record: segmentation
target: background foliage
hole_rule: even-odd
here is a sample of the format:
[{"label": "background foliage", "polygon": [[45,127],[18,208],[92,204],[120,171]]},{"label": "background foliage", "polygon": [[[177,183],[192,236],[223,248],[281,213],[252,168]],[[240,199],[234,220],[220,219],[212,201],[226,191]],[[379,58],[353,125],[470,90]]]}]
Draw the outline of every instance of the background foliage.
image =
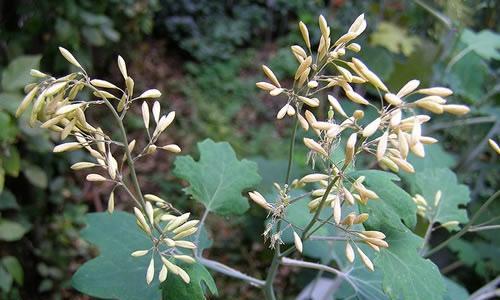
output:
[{"label": "background foliage", "polygon": [[[402,184],[410,188],[411,193],[421,192],[428,176],[444,175],[449,190],[463,189],[468,186],[470,201],[466,208],[469,216],[499,187],[499,160],[487,147],[487,138],[499,139],[500,64],[499,3],[491,0],[471,1],[341,1],[266,1],[114,0],[97,2],[88,0],[69,1],[0,1],[0,299],[74,299],[82,296],[70,286],[71,276],[82,262],[98,254],[78,232],[86,223],[84,216],[87,211],[102,211],[108,191],[107,186],[91,187],[81,183],[85,174],[69,174],[68,165],[82,154],[52,155],[53,139],[45,132],[25,126],[26,122],[14,118],[13,114],[21,98],[23,86],[30,81],[29,69],[39,67],[57,74],[65,71],[66,66],[56,52],[59,45],[68,48],[99,77],[120,78],[114,67],[115,56],[119,53],[129,60],[139,86],[157,86],[167,94],[162,103],[182,116],[177,124],[173,139],[182,141],[186,153],[196,153],[195,143],[206,138],[229,141],[239,158],[249,157],[257,163],[260,176],[268,183],[284,172],[287,132],[273,118],[280,105],[257,91],[253,83],[261,77],[259,65],[267,60],[280,78],[292,76],[296,66],[287,46],[300,40],[296,26],[298,18],[312,25],[320,12],[327,17],[336,34],[343,32],[359,13],[365,12],[371,31],[363,36],[364,61],[392,87],[400,86],[410,79],[419,78],[427,85],[447,85],[455,91],[454,102],[467,103],[473,109],[467,119],[455,120],[445,116],[435,118],[425,130],[440,138],[443,147],[432,147],[426,159],[411,161],[422,176],[400,175]],[[446,290],[464,294],[458,283],[471,292],[493,279],[500,271],[500,240],[493,230],[466,235],[432,258],[443,274],[453,280],[446,283]],[[212,257],[234,266],[243,266],[252,276],[261,277],[272,255],[261,243],[263,213],[253,208],[244,216],[221,217],[209,214],[207,220],[209,228],[217,228],[217,238],[208,253]],[[159,153],[156,162],[145,162],[140,166],[139,175],[147,190],[161,193],[181,208],[203,213],[203,207],[180,192],[184,182],[172,180],[173,162]],[[259,291],[223,276],[215,275],[220,295],[227,298],[255,299],[260,296]],[[296,294],[308,283],[311,273],[284,269],[278,276],[278,286],[289,295]],[[439,221],[466,217],[464,203],[457,200],[453,216],[439,215]],[[404,222],[416,222],[416,236],[409,243],[417,244],[427,220],[422,217]],[[500,215],[500,205],[497,200],[480,222]],[[433,236],[432,243],[436,244],[450,234],[447,229],[439,229]],[[384,283],[391,280],[378,274],[374,281]],[[294,157],[299,166],[305,166],[305,157]],[[340,291],[347,297],[353,288],[347,286]],[[138,119],[128,125],[132,130],[141,124]],[[375,180],[391,181],[396,178],[379,176]],[[182,177],[181,167],[176,163],[177,176]],[[128,203],[117,203],[120,208],[127,209]],[[319,33],[312,32],[312,39],[319,39]]]}]

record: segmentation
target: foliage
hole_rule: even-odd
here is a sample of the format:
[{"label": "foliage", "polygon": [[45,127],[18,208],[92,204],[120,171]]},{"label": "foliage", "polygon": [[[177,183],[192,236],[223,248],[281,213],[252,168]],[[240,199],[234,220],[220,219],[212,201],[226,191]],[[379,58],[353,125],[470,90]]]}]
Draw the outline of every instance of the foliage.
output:
[{"label": "foliage", "polygon": [[249,207],[246,199],[241,196],[241,192],[257,185],[261,179],[257,172],[257,165],[251,161],[245,160],[239,161],[231,147],[227,142],[216,143],[211,140],[206,140],[198,144],[198,148],[200,153],[200,158],[197,162],[188,156],[180,157],[176,159],[174,173],[178,177],[187,180],[191,185],[185,189],[185,192],[204,205],[206,210],[220,215],[237,214],[243,214]]},{"label": "foliage", "polygon": [[[304,13],[318,7],[313,1],[288,1],[280,0],[270,3],[266,1],[251,1],[247,0],[234,3],[227,1],[199,1],[185,0],[172,2],[167,0],[160,0],[161,8],[159,15],[159,26],[172,41],[189,55],[200,61],[210,61],[214,59],[226,60],[232,58],[237,49],[250,43],[254,37],[272,34],[276,31],[283,31],[282,25],[287,29],[287,19],[289,15]],[[275,20],[276,27],[270,27],[264,20],[271,17]]]},{"label": "foliage", "polygon": [[[68,262],[85,253],[85,248],[75,249],[74,241],[77,237],[78,227],[86,208],[70,201],[71,195],[77,193],[70,180],[63,177],[60,169],[67,163],[59,158],[56,162],[48,152],[52,146],[47,134],[24,125],[25,119],[16,121],[14,114],[23,97],[21,91],[31,79],[30,70],[38,68],[41,55],[21,56],[11,61],[2,72],[0,95],[0,114],[2,133],[0,137],[0,174],[2,174],[0,192],[0,239],[3,245],[2,258],[2,277],[5,281],[1,290],[2,299],[17,299],[23,294],[25,282],[40,293],[58,295],[67,285],[68,279],[66,275],[70,267]],[[21,254],[17,249],[29,241],[31,245],[30,250]],[[41,223],[47,225],[42,227],[32,225]],[[24,271],[31,267],[35,269],[31,272]],[[39,283],[33,283],[33,278],[38,278]],[[32,256],[36,262],[27,261]],[[62,201],[68,201],[63,208]],[[29,190],[24,187],[32,185]]]},{"label": "foliage", "polygon": [[[80,291],[94,297],[130,300],[139,299],[160,299],[162,294],[167,299],[172,299],[170,295],[174,295],[175,299],[203,299],[202,282],[207,285],[212,293],[217,294],[217,289],[212,278],[203,266],[196,264],[183,267],[190,276],[193,283],[187,286],[173,274],[169,274],[166,281],[162,286],[156,281],[149,286],[143,279],[148,265],[149,257],[136,258],[129,254],[139,249],[148,249],[150,240],[142,233],[141,229],[137,226],[133,215],[122,212],[117,212],[110,215],[103,213],[97,213],[86,215],[86,227],[81,233],[82,237],[92,244],[98,247],[100,255],[81,266],[73,277],[72,282],[73,286]],[[158,259],[155,266],[161,269],[161,263]]]},{"label": "foliage", "polygon": [[[0,40],[6,41],[6,56],[0,56],[0,63],[19,55],[27,48],[34,52],[43,53],[44,61],[53,68],[59,70],[63,69],[62,61],[56,58],[54,49],[60,45],[65,45],[79,53],[87,64],[93,64],[93,54],[92,47],[98,47],[102,50],[113,51],[110,46],[118,44],[121,40],[125,39],[127,43],[138,40],[145,35],[150,34],[153,28],[153,14],[158,4],[156,0],[143,0],[139,1],[127,0],[116,0],[97,3],[93,1],[84,0],[74,1],[50,1],[36,2],[23,0],[17,2],[4,10],[0,14],[4,28],[0,33]],[[106,54],[101,51],[100,56]],[[7,6],[4,2],[2,5]]]}]

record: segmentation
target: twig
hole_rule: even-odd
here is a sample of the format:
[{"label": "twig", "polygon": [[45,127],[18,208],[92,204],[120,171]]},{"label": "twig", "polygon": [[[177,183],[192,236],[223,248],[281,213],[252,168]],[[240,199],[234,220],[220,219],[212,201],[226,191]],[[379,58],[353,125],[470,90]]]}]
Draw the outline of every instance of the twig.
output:
[{"label": "twig", "polygon": [[500,225],[488,225],[486,226],[474,226],[469,229],[469,232],[476,232],[480,231],[489,230],[500,229]]},{"label": "twig", "polygon": [[197,258],[198,262],[199,262],[208,268],[231,277],[243,280],[248,282],[252,285],[259,287],[263,287],[265,285],[265,281],[252,277],[230,267],[218,262],[198,256]]},{"label": "twig", "polygon": [[287,257],[283,257],[281,260],[282,265],[294,266],[313,269],[319,270],[331,273],[344,277],[345,275],[343,272],[332,267],[316,263],[309,262],[298,260],[292,259]]}]

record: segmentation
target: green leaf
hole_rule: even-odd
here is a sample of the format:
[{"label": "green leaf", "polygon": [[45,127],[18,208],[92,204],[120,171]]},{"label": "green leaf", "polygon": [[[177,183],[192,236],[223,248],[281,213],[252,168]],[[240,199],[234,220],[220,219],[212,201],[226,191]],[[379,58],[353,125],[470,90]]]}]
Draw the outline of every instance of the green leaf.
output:
[{"label": "green leaf", "polygon": [[39,55],[27,55],[25,56],[21,56],[11,61],[4,71],[2,75],[2,88],[6,91],[16,91],[24,87],[24,86],[32,81],[32,77],[29,73],[31,69],[38,69],[41,56]]},{"label": "green leaf", "polygon": [[466,98],[471,102],[477,102],[485,95],[485,87],[490,77],[489,68],[485,61],[480,56],[473,52],[470,52],[453,65],[449,73],[444,76],[445,81],[455,93]]},{"label": "green leaf", "polygon": [[16,257],[10,256],[6,256],[1,259],[1,262],[5,268],[10,274],[18,285],[22,286],[24,281],[24,274],[23,269],[20,263]]},{"label": "green leaf", "polygon": [[12,93],[0,93],[0,110],[4,110],[14,116],[17,109],[23,98],[23,96],[19,93],[14,93],[10,92]]},{"label": "green leaf", "polygon": [[[261,157],[254,157],[249,160],[256,162],[258,166],[258,172],[262,179],[260,184],[255,188],[262,194],[268,194],[272,193],[276,190],[273,185],[274,182],[282,182],[286,173],[287,169],[288,161],[283,159],[284,160],[271,160]],[[306,171],[298,166],[294,166],[291,171],[290,178],[298,178],[304,175]]]},{"label": "green leaf", "polygon": [[191,279],[190,285],[185,284],[179,276],[168,276],[166,281],[161,286],[164,300],[184,300],[205,299],[205,285],[213,295],[218,295],[218,291],[215,283],[212,277],[205,267],[198,263],[194,264],[177,264],[187,272]]},{"label": "green leaf", "polygon": [[[99,248],[100,255],[82,265],[72,277],[72,286],[81,292],[94,297],[109,299],[134,300],[147,299],[161,299],[161,293],[158,280],[156,278],[149,287],[145,280],[146,270],[151,256],[137,257],[132,257],[131,252],[151,248],[151,242],[145,234],[139,229],[133,216],[127,213],[117,211],[111,215],[107,213],[91,213],[86,216],[86,226],[81,233],[82,237]],[[156,262],[155,269],[159,270],[161,263],[158,258]]]},{"label": "green leaf", "polygon": [[[358,257],[353,265],[343,272],[346,272],[345,281],[339,290],[340,294],[336,295],[342,297],[342,299],[377,300],[383,300],[388,299],[382,288],[382,272],[377,269],[373,272],[368,271]],[[366,253],[365,249],[362,250]]]},{"label": "green leaf", "polygon": [[17,134],[18,130],[15,123],[13,119],[9,114],[5,112],[0,110],[0,128],[3,130],[0,130],[0,142],[2,142],[13,143]]},{"label": "green leaf", "polygon": [[[426,218],[435,222],[443,223],[451,221],[457,221],[463,224],[468,222],[467,212],[465,207],[470,200],[470,192],[467,186],[458,183],[455,173],[448,169],[444,168],[438,169],[429,169],[416,173],[416,184],[417,192],[423,196],[427,201],[429,207],[426,212]],[[434,202],[435,196],[439,190],[442,194],[441,199],[436,207]],[[459,229],[458,225],[446,228],[450,229]]]},{"label": "green leaf", "polygon": [[416,36],[409,35],[406,30],[402,27],[392,23],[383,21],[379,23],[376,31],[371,34],[370,38],[370,42],[372,46],[381,46],[396,54],[401,53],[406,56],[410,56],[414,51],[417,46],[421,43],[421,40]]},{"label": "green leaf", "polygon": [[398,173],[398,174],[409,187],[409,190],[413,196],[413,194],[417,193],[416,180],[416,174],[423,171],[427,169],[440,168],[453,168],[456,164],[456,159],[451,155],[445,151],[440,144],[434,144],[430,145],[426,145],[425,150],[426,154],[424,158],[417,157],[411,153],[408,157],[408,160],[413,166],[415,170],[415,173],[409,173],[402,171]]},{"label": "green leaf", "polygon": [[[453,168],[457,163],[455,158],[450,154],[445,151],[440,144],[425,145],[425,151],[426,155],[423,159],[412,154],[409,155],[408,160],[414,167],[416,172],[417,173],[426,169],[431,168]],[[400,173],[404,175],[411,173]]]},{"label": "green leaf", "polygon": [[416,227],[416,206],[410,195],[394,182],[400,180],[398,176],[392,173],[375,170],[364,170],[348,174],[355,179],[361,176],[365,176],[364,185],[379,195],[379,199],[370,200],[366,205],[360,205],[360,210],[369,214],[370,216],[367,224],[374,228],[386,225],[390,226],[395,229],[399,229],[402,227],[401,220],[410,228]]},{"label": "green leaf", "polygon": [[467,266],[470,267],[474,267],[475,272],[480,275],[484,277],[487,275],[486,270],[486,258],[482,256],[476,245],[472,243],[462,239],[457,239],[453,241],[447,246],[453,251],[457,253],[459,260]]},{"label": "green leaf", "polygon": [[13,146],[12,146],[10,147],[9,148],[8,155],[4,156],[3,164],[3,168],[5,169],[6,174],[10,176],[17,177],[18,175],[20,170],[20,166],[21,162],[19,153],[17,149]]},{"label": "green leaf", "polygon": [[10,209],[14,209],[18,210],[20,208],[15,197],[13,193],[6,189],[7,190],[1,191],[0,192],[0,210]]},{"label": "green leaf", "polygon": [[500,60],[500,34],[494,32],[489,30],[483,30],[477,33],[474,32],[466,28],[461,35],[460,40],[467,45],[468,49],[473,51],[483,58],[487,60],[495,59],[496,60]]},{"label": "green leaf", "polygon": [[174,174],[190,183],[189,187],[185,188],[185,192],[193,196],[194,199],[204,204],[207,210],[220,215],[241,214],[245,212],[249,207],[247,199],[241,195],[242,192],[258,185],[261,179],[257,172],[257,164],[247,160],[238,160],[231,146],[226,142],[215,143],[213,140],[208,139],[198,144],[200,155],[199,161],[195,161],[191,156],[184,156],[178,157],[175,161],[175,165]]},{"label": "green leaf", "polygon": [[[81,266],[73,276],[72,281],[72,286],[81,292],[97,298],[128,300],[161,299],[162,295],[159,283],[156,277],[149,287],[146,283],[145,278],[150,256],[134,257],[130,255],[133,251],[151,248],[151,242],[145,234],[136,225],[135,217],[128,213],[117,211],[111,215],[107,213],[93,213],[86,216],[87,227],[81,232],[82,237],[99,248],[100,255]],[[211,283],[206,274],[195,266],[191,279],[192,283],[204,281],[211,288]],[[160,259],[155,259],[155,269],[159,270],[161,266]],[[183,293],[187,287],[183,287],[178,293]],[[199,274],[204,274],[202,279],[198,279]],[[169,273],[169,278],[174,276]],[[178,290],[173,290],[174,295]]]},{"label": "green leaf", "polygon": [[0,219],[0,240],[7,241],[16,241],[22,238],[23,237],[25,233],[29,231],[29,227],[24,226],[16,222],[11,221],[3,219]]},{"label": "green leaf", "polygon": [[400,299],[411,300],[415,299],[438,300],[442,299],[446,289],[441,275],[436,265],[428,259],[424,259],[418,254],[417,249],[421,248],[423,240],[405,228],[404,231],[396,230],[389,226],[374,228],[385,233],[389,247],[381,251],[374,261],[375,268],[380,268],[383,274],[383,289],[388,296],[393,299]]},{"label": "green leaf", "polygon": [[26,177],[30,183],[37,187],[44,189],[46,188],[48,184],[48,180],[47,175],[43,169],[36,165],[28,164],[23,168],[23,173]]},{"label": "green leaf", "polygon": [[458,284],[452,280],[446,277],[444,277],[444,281],[446,286],[447,291],[444,300],[465,300],[469,299],[469,294],[467,290],[462,286]]},{"label": "green leaf", "polygon": [[[345,243],[334,242],[334,251],[332,254],[340,269],[345,275],[345,279],[339,290],[336,294],[337,298],[346,299],[375,300],[383,300],[388,299],[382,288],[382,284],[383,272],[376,266],[373,272],[367,270],[358,256],[353,263],[348,262],[345,256]],[[374,257],[375,253],[371,248],[360,245],[359,246],[368,257]]]},{"label": "green leaf", "polygon": [[12,276],[5,270],[3,266],[0,265],[0,290],[2,290],[6,293],[9,292],[12,286],[13,280]]}]

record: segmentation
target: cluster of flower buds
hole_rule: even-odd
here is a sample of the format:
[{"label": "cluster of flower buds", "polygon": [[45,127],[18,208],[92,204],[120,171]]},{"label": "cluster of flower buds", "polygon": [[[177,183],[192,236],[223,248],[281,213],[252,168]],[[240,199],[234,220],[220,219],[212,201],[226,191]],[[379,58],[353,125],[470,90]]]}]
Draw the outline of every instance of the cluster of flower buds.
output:
[{"label": "cluster of flower buds", "polygon": [[[380,248],[385,248],[389,247],[388,243],[384,240],[386,235],[381,232],[377,231],[362,231],[353,234],[359,238],[359,240],[369,246],[376,251],[380,251]],[[370,259],[361,249],[354,241],[346,241],[345,252],[346,257],[349,262],[353,263],[355,259],[355,253],[352,244],[354,244],[357,252],[361,260],[365,267],[371,271],[374,271],[374,265]]]},{"label": "cluster of flower buds", "polygon": [[[366,205],[370,199],[377,199],[378,195],[363,184],[365,178],[362,176],[354,180],[347,177],[344,171],[355,162],[357,155],[364,152],[374,156],[379,166],[384,170],[414,172],[414,168],[407,160],[409,152],[423,158],[425,154],[424,145],[438,142],[434,138],[422,135],[422,124],[431,120],[429,115],[415,113],[418,109],[437,114],[448,113],[461,116],[469,112],[468,106],[447,103],[446,97],[452,95],[452,90],[443,87],[421,88],[419,80],[411,80],[397,92],[392,93],[385,83],[364,63],[354,55],[361,50],[361,46],[353,42],[367,27],[364,15],[360,15],[353,23],[347,32],[335,41],[331,40],[330,29],[324,16],[319,16],[319,27],[321,35],[318,47],[313,51],[307,26],[301,22],[299,28],[306,47],[294,45],[291,50],[298,63],[292,88],[288,88],[281,85],[279,80],[269,67],[263,65],[263,71],[269,82],[257,82],[257,87],[267,92],[272,96],[286,95],[286,101],[277,114],[277,119],[282,119],[286,116],[294,117],[300,126],[306,131],[312,130],[313,136],[303,137],[303,144],[310,150],[308,154],[314,169],[316,159],[320,160],[323,171],[317,171],[293,182],[302,187],[307,184],[313,184],[312,197],[308,205],[310,212],[318,216],[319,211],[328,206],[332,208],[332,218],[336,226],[341,226],[375,250],[387,246],[384,233],[373,231],[358,233],[349,231],[350,225],[363,223],[364,214],[357,216],[350,214],[342,220],[342,205]],[[345,94],[344,99],[360,107],[374,107],[379,113],[373,120],[365,120],[365,112],[361,109],[357,109],[349,116],[339,100],[332,95],[327,95],[328,112],[326,120],[318,120],[311,109],[321,106],[320,95],[335,88],[335,94]],[[369,85],[380,92],[380,99],[375,103],[370,102],[354,85]],[[257,192],[250,192],[250,198],[273,215],[278,206],[271,205]],[[337,163],[331,159],[332,152],[339,148],[343,135],[347,136],[344,146],[344,160]],[[357,252],[368,269],[373,269],[373,264],[357,245]],[[350,262],[354,260],[354,251],[351,243],[347,241],[346,252]],[[302,249],[302,243],[298,234],[294,234],[295,245],[297,249]],[[420,205],[419,212],[425,208]]]},{"label": "cluster of flower buds", "polygon": [[[424,218],[428,220],[432,223],[436,215],[438,214],[442,196],[442,192],[439,190],[435,194],[433,203],[429,204],[429,203],[421,194],[417,194],[412,198],[417,206],[417,213]],[[447,228],[453,228],[459,225],[459,221],[452,220],[444,223],[440,225],[440,227]]]},{"label": "cluster of flower buds", "polygon": [[[154,101],[151,112],[146,101],[142,102],[142,116],[149,141],[139,153],[133,156],[136,140],[128,141],[122,121],[134,101],[141,99],[155,99],[161,97],[161,92],[156,89],[146,90],[138,96],[134,96],[134,81],[128,74],[125,62],[121,56],[118,57],[118,67],[125,82],[124,90],[113,83],[99,79],[91,79],[81,65],[69,51],[63,48],[58,48],[67,61],[80,70],[60,78],[55,78],[37,70],[32,70],[31,74],[40,81],[29,85],[25,88],[27,94],[17,109],[16,115],[19,116],[32,105],[29,121],[33,127],[38,123],[43,127],[59,134],[61,141],[73,136],[74,141],[64,142],[54,147],[53,152],[61,152],[84,149],[96,162],[83,161],[74,164],[70,167],[75,170],[99,168],[106,172],[87,174],[86,179],[92,182],[110,182],[114,184],[108,200],[108,212],[113,213],[115,205],[115,189],[122,186],[137,205],[134,210],[138,225],[150,238],[153,245],[151,249],[135,251],[132,256],[143,256],[151,251],[151,262],[147,270],[146,281],[150,284],[154,276],[154,255],[159,254],[164,265],[159,274],[160,281],[165,281],[168,271],[180,276],[188,284],[190,279],[187,273],[172,261],[176,260],[192,264],[196,259],[180,251],[182,248],[191,250],[196,248],[196,244],[183,239],[197,232],[198,219],[189,221],[189,214],[181,214],[166,201],[157,196],[149,194],[142,196],[139,188],[135,188],[138,195],[133,194],[124,180],[123,166],[126,162],[133,173],[132,180],[136,181],[134,163],[138,158],[156,152],[157,148],[178,154],[181,150],[177,144],[156,146],[158,139],[174,120],[175,111],[161,116],[161,107],[158,101]],[[105,105],[109,109],[120,126],[122,141],[115,141],[99,127],[88,124],[85,112],[89,106]],[[85,89],[89,90],[96,99],[85,101],[79,99],[79,93]],[[154,131],[150,131],[151,114],[154,124]],[[117,154],[123,155],[121,160],[117,160]],[[173,210],[178,216],[171,214]]]},{"label": "cluster of flower buds", "polygon": [[[176,260],[186,263],[195,263],[195,258],[191,255],[186,254],[182,249],[194,250],[197,246],[192,242],[184,239],[196,233],[198,229],[199,220],[192,220],[188,221],[190,214],[187,213],[177,216],[165,212],[164,207],[168,205],[166,201],[155,195],[148,194],[144,196],[147,200],[145,210],[145,215],[138,207],[134,208],[137,224],[144,232],[150,236],[153,242],[153,247],[146,250],[140,250],[134,251],[131,255],[136,257],[143,256],[151,252],[151,259],[146,274],[146,280],[149,285],[153,281],[155,273],[155,254],[159,255],[162,262],[162,267],[158,274],[158,278],[160,282],[165,281],[169,271],[174,274],[180,276],[185,283],[190,283],[190,278],[186,271],[182,269],[179,265],[174,263]],[[152,233],[156,230],[161,234],[158,236]],[[153,208],[152,202],[156,204],[158,208]]]}]

